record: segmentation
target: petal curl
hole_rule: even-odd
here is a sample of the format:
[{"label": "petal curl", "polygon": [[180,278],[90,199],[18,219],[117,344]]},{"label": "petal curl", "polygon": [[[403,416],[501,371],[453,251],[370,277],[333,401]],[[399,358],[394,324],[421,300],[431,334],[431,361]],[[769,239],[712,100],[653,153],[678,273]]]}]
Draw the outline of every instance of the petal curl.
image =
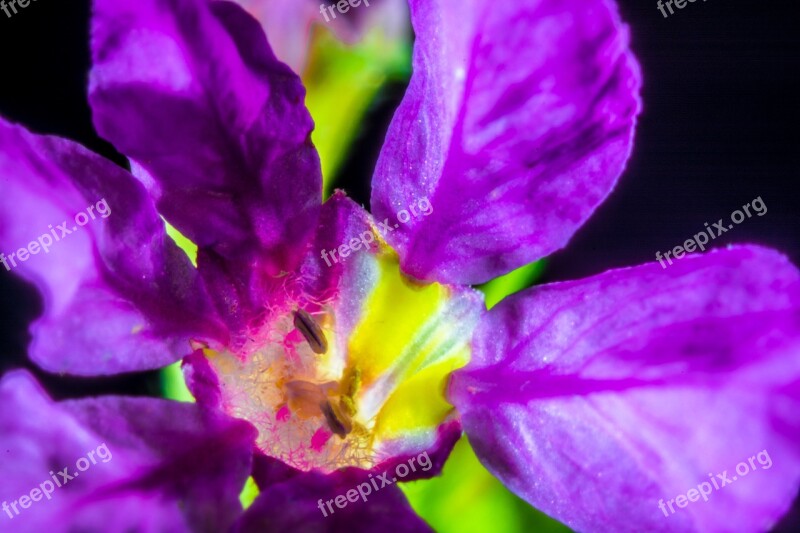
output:
[{"label": "petal curl", "polygon": [[[754,247],[742,247],[686,258],[665,270],[656,264],[609,272],[586,280],[533,288],[498,304],[479,327],[472,364],[454,375],[449,392],[480,460],[512,490],[538,508],[581,531],[719,531],[722,524],[734,524],[741,531],[768,530],[790,506],[800,482],[800,426],[796,414],[800,408],[800,282],[798,270],[777,252]],[[712,491],[709,499],[678,507],[676,499],[727,470],[729,478],[746,469],[736,482]],[[752,467],[748,463],[762,452],[767,454]],[[659,508],[671,500],[674,513]]]},{"label": "petal curl", "polygon": [[388,239],[401,254],[403,270],[420,279],[463,284],[483,283],[561,248],[611,191],[630,153],[635,119],[638,109],[639,69],[628,49],[628,34],[611,0],[574,0],[551,2],[536,0],[496,3],[478,1],[412,0],[412,22],[417,36],[413,62],[414,72],[407,93],[393,120],[373,178],[372,209],[378,219],[394,215],[397,209],[426,196],[434,206],[433,216],[404,225]]},{"label": "petal curl", "polygon": [[[35,135],[0,120],[0,178],[4,184],[0,201],[0,245],[6,267],[35,284],[44,298],[44,315],[32,325],[33,343],[28,352],[33,360],[48,371],[84,375],[94,375],[157,368],[176,361],[189,352],[189,339],[195,335],[221,339],[225,335],[202,282],[186,256],[174,245],[144,188],[128,172],[74,143],[59,138]],[[21,262],[19,251],[26,247],[36,251]]]},{"label": "petal curl", "polygon": [[321,200],[321,176],[318,157],[309,139],[313,124],[303,104],[304,90],[297,76],[275,58],[258,23],[234,3],[197,0],[144,1],[98,0],[95,4],[92,26],[93,67],[90,78],[90,101],[97,130],[135,163],[136,173],[150,188],[160,212],[180,231],[208,253],[274,274],[293,269],[313,232]]},{"label": "petal curl", "polygon": [[[255,430],[249,424],[187,404],[154,399],[138,399],[113,397],[53,403],[26,372],[12,372],[0,380],[0,400],[5,407],[0,417],[0,445],[4,453],[3,483],[0,489],[0,501],[17,503],[23,495],[39,489],[38,498],[25,509],[18,505],[19,514],[3,512],[0,522],[17,531],[222,531],[229,527],[241,512],[238,495],[249,473]],[[41,485],[55,477],[63,486],[44,486],[51,492],[47,498],[43,496]],[[65,469],[71,479],[49,473]]]}]

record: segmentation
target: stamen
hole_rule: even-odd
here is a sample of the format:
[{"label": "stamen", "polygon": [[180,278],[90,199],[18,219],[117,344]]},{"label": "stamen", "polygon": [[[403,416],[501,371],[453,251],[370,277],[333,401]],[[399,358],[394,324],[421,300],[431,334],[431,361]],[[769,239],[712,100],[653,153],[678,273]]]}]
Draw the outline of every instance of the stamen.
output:
[{"label": "stamen", "polygon": [[301,380],[294,380],[284,384],[284,390],[287,396],[288,404],[290,410],[301,418],[307,418],[320,415],[320,406],[327,401],[328,395],[338,388],[337,382],[329,382],[318,384]]},{"label": "stamen", "polygon": [[352,431],[352,423],[348,415],[345,414],[342,409],[338,408],[329,401],[327,401],[319,405],[328,425],[332,432],[343,439],[346,435]]},{"label": "stamen", "polygon": [[309,313],[301,309],[293,312],[294,316],[293,324],[302,334],[308,343],[314,353],[323,354],[327,352],[328,348],[327,340],[321,328]]}]

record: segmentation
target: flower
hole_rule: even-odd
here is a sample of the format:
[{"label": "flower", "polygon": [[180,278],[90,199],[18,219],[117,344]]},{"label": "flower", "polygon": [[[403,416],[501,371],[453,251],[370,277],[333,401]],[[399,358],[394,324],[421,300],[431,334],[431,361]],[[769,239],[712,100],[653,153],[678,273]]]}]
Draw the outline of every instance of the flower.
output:
[{"label": "flower", "polygon": [[[68,464],[103,441],[116,457],[60,501],[11,518],[24,529],[187,530],[356,529],[425,529],[391,479],[361,505],[340,506],[337,498],[357,485],[424,454],[432,468],[409,472],[407,479],[436,475],[463,427],[482,462],[506,485],[535,506],[579,530],[718,530],[731,523],[745,530],[766,529],[785,512],[798,488],[797,409],[800,393],[798,346],[799,271],[780,254],[755,246],[741,246],[687,258],[666,271],[653,264],[603,273],[587,280],[533,287],[486,311],[479,294],[470,288],[561,248],[612,189],[630,155],[641,77],[612,1],[490,3],[411,0],[416,40],[412,81],[388,131],[373,179],[372,216],[340,192],[322,205],[320,171],[299,79],[271,51],[258,23],[233,3],[195,0],[95,1],[89,97],[97,130],[130,160],[132,174],[66,140],[35,135],[5,122],[0,125],[1,243],[11,247],[104,197],[114,214],[58,243],[60,248],[22,262],[16,272],[35,283],[45,298],[44,314],[34,325],[30,357],[45,370],[78,375],[103,375],[157,368],[181,360],[197,405],[109,397],[53,404],[24,373],[9,373],[0,383],[5,404],[0,442],[14,460],[1,497],[16,497],[39,483],[43,472]],[[663,515],[657,500],[680,493],[766,449],[777,469],[742,480],[680,514]],[[166,235],[161,215],[198,246],[196,268]],[[234,498],[251,473],[262,493],[243,514]],[[398,216],[424,198],[433,209],[420,218]]]}]

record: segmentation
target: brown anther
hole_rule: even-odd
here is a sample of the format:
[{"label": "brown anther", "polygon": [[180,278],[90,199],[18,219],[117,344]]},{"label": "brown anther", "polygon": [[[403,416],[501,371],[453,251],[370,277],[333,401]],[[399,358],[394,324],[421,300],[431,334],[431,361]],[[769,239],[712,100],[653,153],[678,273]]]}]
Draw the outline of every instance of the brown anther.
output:
[{"label": "brown anther", "polygon": [[310,314],[300,308],[299,310],[293,312],[294,316],[294,327],[300,331],[308,343],[314,353],[323,354],[327,352],[328,346],[327,340],[320,326],[313,318]]},{"label": "brown anther", "polygon": [[320,408],[326,420],[328,426],[333,433],[343,439],[346,435],[352,431],[352,423],[348,415],[338,406],[337,406],[329,400],[320,404]]},{"label": "brown anther", "polygon": [[334,393],[339,385],[335,382],[326,382],[320,384],[302,380],[294,380],[284,384],[283,387],[286,394],[287,402],[290,410],[299,417],[304,419],[319,415],[322,404],[327,401],[328,396]]}]

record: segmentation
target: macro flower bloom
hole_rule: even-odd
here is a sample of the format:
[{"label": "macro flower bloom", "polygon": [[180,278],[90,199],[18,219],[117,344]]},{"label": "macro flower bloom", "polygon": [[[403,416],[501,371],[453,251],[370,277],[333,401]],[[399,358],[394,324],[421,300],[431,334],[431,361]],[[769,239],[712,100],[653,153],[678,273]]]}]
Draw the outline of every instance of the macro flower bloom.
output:
[{"label": "macro flower bloom", "polygon": [[[15,272],[34,283],[44,297],[44,314],[32,325],[31,359],[47,371],[93,377],[158,368],[182,360],[194,406],[159,399],[99,398],[53,403],[24,372],[10,373],[1,380],[0,444],[7,461],[1,498],[15,503],[55,470],[105,443],[114,456],[36,507],[7,518],[23,530],[192,531],[317,529],[426,530],[391,479],[364,502],[325,509],[325,504],[388,469],[427,454],[432,468],[413,471],[406,479],[436,475],[463,428],[485,466],[524,500],[580,531],[767,529],[789,508],[799,484],[800,280],[797,269],[775,251],[744,245],[687,258],[664,271],[657,263],[607,272],[585,280],[532,287],[488,310],[472,287],[562,248],[613,188],[631,151],[641,73],[628,47],[627,31],[610,0],[525,1],[499,4],[473,1],[410,0],[415,39],[412,80],[388,131],[372,182],[371,215],[339,191],[322,204],[320,169],[299,78],[273,55],[259,23],[234,3],[202,0],[95,0],[89,97],[96,129],[130,160],[131,173],[66,140],[36,135],[4,121],[0,126],[0,244],[13,249],[103,197],[114,213],[20,263]],[[657,505],[767,449],[775,468],[740,481],[670,516]],[[196,267],[166,234],[162,216],[198,246]],[[245,512],[236,499],[248,475],[254,478],[262,493]],[[432,212],[392,225],[396,215],[425,199]],[[325,259],[328,250],[339,250],[338,262]]]}]

